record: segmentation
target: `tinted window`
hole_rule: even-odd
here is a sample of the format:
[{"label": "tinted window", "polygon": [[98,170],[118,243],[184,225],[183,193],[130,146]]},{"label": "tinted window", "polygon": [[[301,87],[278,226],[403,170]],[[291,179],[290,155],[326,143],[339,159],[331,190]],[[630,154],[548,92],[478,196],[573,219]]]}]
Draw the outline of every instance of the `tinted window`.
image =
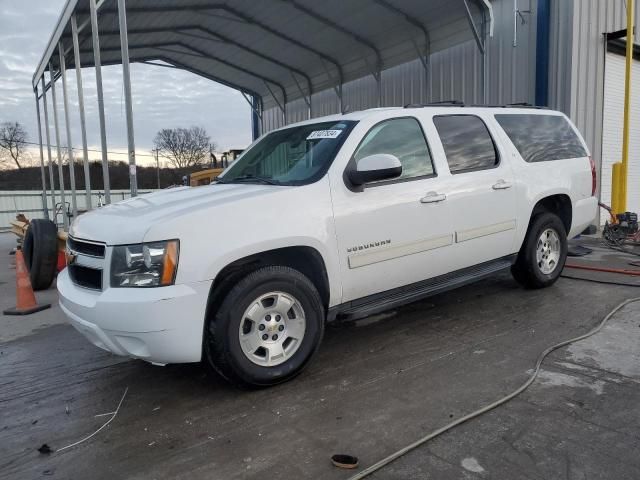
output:
[{"label": "tinted window", "polygon": [[399,178],[407,178],[432,175],[434,171],[430,153],[422,130],[417,120],[412,118],[400,118],[382,122],[373,127],[367,134],[354,154],[356,162],[367,156],[375,154],[391,154],[397,157],[402,165],[402,173]]},{"label": "tinted window", "polygon": [[574,130],[563,116],[523,114],[500,114],[495,117],[525,161],[534,162],[585,157],[587,154]]},{"label": "tinted window", "polygon": [[498,164],[499,160],[494,143],[483,121],[478,117],[470,115],[453,115],[449,116],[436,116],[433,120],[442,142],[451,173],[490,168]]}]

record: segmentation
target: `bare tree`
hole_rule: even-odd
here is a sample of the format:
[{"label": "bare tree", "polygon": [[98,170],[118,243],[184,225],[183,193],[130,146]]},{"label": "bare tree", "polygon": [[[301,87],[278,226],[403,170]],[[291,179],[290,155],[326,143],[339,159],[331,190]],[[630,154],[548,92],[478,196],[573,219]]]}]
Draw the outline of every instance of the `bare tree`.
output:
[{"label": "bare tree", "polygon": [[157,150],[159,155],[165,157],[171,166],[182,170],[200,166],[207,162],[211,143],[210,138],[206,132],[202,127],[193,126],[189,128],[162,129],[156,135],[154,139],[154,145]]},{"label": "bare tree", "polygon": [[18,169],[22,168],[21,162],[23,159],[26,147],[27,135],[26,131],[20,123],[16,122],[5,122],[0,125],[0,148],[6,161],[15,163]]}]

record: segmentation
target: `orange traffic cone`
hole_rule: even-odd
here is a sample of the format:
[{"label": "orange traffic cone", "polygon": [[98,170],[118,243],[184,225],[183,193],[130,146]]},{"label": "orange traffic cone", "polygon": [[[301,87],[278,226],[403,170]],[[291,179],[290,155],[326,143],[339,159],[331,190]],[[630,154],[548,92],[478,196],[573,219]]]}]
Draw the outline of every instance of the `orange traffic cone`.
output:
[{"label": "orange traffic cone", "polygon": [[23,254],[21,250],[17,250],[15,255],[16,265],[16,307],[4,310],[3,315],[24,315],[34,313],[48,308],[52,305],[48,304],[37,305],[35,295],[31,285],[29,274],[26,267]]}]

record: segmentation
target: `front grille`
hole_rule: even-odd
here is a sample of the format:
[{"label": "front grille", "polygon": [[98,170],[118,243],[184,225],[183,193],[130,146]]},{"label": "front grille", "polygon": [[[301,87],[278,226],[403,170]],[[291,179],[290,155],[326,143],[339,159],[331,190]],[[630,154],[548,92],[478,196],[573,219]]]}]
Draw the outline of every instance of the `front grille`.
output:
[{"label": "front grille", "polygon": [[71,237],[68,237],[67,242],[68,248],[74,253],[95,257],[100,258],[104,258],[105,254],[105,245],[102,244],[89,242],[75,239]]},{"label": "front grille", "polygon": [[97,290],[102,290],[102,270],[100,270],[80,265],[72,264],[67,267],[68,269],[71,280],[77,285],[85,288]]}]

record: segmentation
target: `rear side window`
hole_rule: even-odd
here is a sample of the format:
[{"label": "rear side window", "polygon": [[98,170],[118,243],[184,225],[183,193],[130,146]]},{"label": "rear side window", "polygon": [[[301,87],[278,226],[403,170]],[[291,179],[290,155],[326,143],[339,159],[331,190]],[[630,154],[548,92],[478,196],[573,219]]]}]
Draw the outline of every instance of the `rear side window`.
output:
[{"label": "rear side window", "polygon": [[434,170],[430,153],[421,126],[415,118],[397,118],[381,122],[376,125],[368,132],[355,152],[354,157],[356,162],[367,156],[375,154],[391,154],[397,157],[402,165],[402,173],[399,179],[406,179],[434,175]]},{"label": "rear side window", "polygon": [[451,173],[457,173],[492,168],[499,163],[499,158],[492,138],[485,124],[479,117],[471,115],[434,116],[433,120],[441,140]]},{"label": "rear side window", "polygon": [[580,140],[565,117],[554,115],[510,114],[500,114],[494,116],[526,162],[536,162],[585,157],[587,154]]}]

